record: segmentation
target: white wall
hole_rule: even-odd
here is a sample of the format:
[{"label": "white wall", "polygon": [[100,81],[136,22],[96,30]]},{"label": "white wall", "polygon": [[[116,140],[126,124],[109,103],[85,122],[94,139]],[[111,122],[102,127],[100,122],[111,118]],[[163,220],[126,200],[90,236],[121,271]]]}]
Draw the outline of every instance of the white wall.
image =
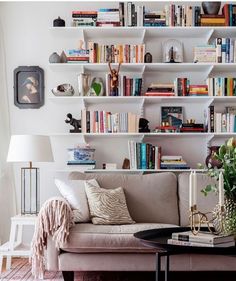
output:
[{"label": "white wall", "polygon": [[[66,20],[67,25],[70,25],[71,17],[71,11],[81,9],[95,9],[98,7],[111,7],[115,4],[109,3],[84,3],[80,2],[12,2],[0,3],[0,18],[3,24],[6,49],[6,56],[11,119],[12,134],[53,134],[62,132],[67,133],[69,128],[64,122],[66,113],[71,112],[79,117],[80,113],[80,107],[76,104],[70,104],[60,105],[47,100],[51,89],[60,83],[71,82],[76,89],[77,73],[73,73],[53,72],[48,65],[48,59],[50,54],[54,51],[61,52],[62,48],[70,47],[72,48],[78,46],[79,38],[63,37],[53,34],[49,29],[52,24],[53,19],[59,16]],[[39,109],[20,109],[14,106],[13,91],[13,72],[15,68],[24,65],[38,65],[44,69],[45,73],[45,105]],[[70,138],[66,137],[53,137],[52,140],[56,163],[50,164],[36,165],[41,168],[41,202],[58,193],[53,182],[55,170],[65,168],[66,154],[66,147],[72,147],[83,140],[75,136]],[[127,156],[127,139],[121,139],[117,138],[111,139],[100,138],[92,141],[92,145],[97,149],[97,159],[100,166],[104,162],[117,162],[120,167],[125,156]],[[204,159],[206,151],[200,151],[196,148],[196,144],[193,140],[183,139],[182,146],[178,143],[182,140],[166,139],[161,138],[154,141],[163,145],[163,152],[168,153],[179,154],[183,153],[193,166]],[[158,124],[158,106],[152,104],[145,112],[150,120],[153,127]],[[159,37],[150,43],[149,47],[153,54],[154,58],[160,57],[161,47]],[[20,169],[21,165],[15,165],[15,173],[18,204],[18,211],[20,206]],[[197,106],[193,111],[188,105],[186,109],[187,114],[194,114],[194,116],[189,116],[203,121],[202,114],[203,110],[199,105],[198,109],[202,112],[200,116],[196,111]],[[168,75],[175,76],[173,73],[157,73],[152,80],[150,74],[146,79],[147,83],[154,79],[163,79],[167,80]],[[185,48],[185,56],[189,62],[193,56],[190,48]],[[202,73],[194,76],[194,82],[203,82]],[[198,141],[198,145],[202,147],[206,145],[205,138]],[[191,144],[188,149],[197,155],[190,155],[185,145]],[[197,43],[196,39],[191,41],[191,45]],[[133,111],[138,110],[134,104]],[[175,149],[177,147],[179,151]]]}]

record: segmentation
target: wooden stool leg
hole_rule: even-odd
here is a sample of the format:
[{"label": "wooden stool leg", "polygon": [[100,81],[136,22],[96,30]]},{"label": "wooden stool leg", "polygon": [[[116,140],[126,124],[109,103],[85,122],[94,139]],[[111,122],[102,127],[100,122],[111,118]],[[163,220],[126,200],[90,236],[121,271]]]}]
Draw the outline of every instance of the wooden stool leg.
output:
[{"label": "wooden stool leg", "polygon": [[3,260],[3,256],[1,254],[0,256],[0,275],[2,272]]}]

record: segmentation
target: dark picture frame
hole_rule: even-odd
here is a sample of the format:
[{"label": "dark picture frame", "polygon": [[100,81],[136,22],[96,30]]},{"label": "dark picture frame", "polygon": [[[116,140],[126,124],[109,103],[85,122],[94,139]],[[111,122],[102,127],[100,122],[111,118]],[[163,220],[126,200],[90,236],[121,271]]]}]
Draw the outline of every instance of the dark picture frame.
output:
[{"label": "dark picture frame", "polygon": [[25,109],[29,108],[34,109],[39,108],[44,105],[44,70],[38,66],[18,66],[14,71],[14,103],[18,108]]}]

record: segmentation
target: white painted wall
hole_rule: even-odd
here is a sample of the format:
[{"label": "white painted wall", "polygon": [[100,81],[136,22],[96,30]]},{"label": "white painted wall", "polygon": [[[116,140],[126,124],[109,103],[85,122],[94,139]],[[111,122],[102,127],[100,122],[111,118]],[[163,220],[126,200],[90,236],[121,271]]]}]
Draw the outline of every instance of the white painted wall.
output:
[{"label": "white painted wall", "polygon": [[[110,7],[117,6],[117,3],[109,3],[69,2],[12,2],[0,3],[0,16],[4,29],[4,37],[6,49],[7,75],[11,117],[12,134],[47,134],[64,133],[68,132],[68,127],[64,122],[66,113],[70,112],[79,117],[81,107],[77,104],[67,104],[63,105],[54,103],[46,99],[50,94],[50,89],[61,83],[70,82],[77,89],[77,72],[53,72],[48,65],[48,59],[50,54],[54,51],[60,52],[67,47],[76,47],[80,38],[73,38],[69,35],[64,37],[53,34],[49,29],[52,24],[53,19],[59,16],[66,20],[67,25],[70,25],[71,17],[71,11],[80,9],[87,10],[95,9],[99,7]],[[38,65],[44,69],[45,73],[45,105],[39,109],[20,109],[14,106],[13,93],[13,72],[15,68],[24,65]],[[48,198],[57,194],[56,188],[53,182],[53,178],[55,170],[65,168],[66,156],[66,147],[72,147],[83,140],[78,137],[53,137],[52,140],[56,163],[36,165],[41,168],[41,202],[43,202]],[[191,142],[187,137],[182,139],[162,138],[151,141],[162,145],[164,154],[183,154],[193,167],[198,162],[203,162],[206,154],[206,138],[191,139]],[[125,156],[128,157],[127,143],[127,139],[117,138],[99,138],[91,141],[91,145],[97,148],[96,156],[99,167],[104,162],[117,162],[120,168]],[[155,74],[148,74],[145,78],[145,85],[157,80],[168,82],[178,75],[183,77],[184,73],[180,74],[172,73],[160,72]],[[203,103],[196,106],[189,104],[185,104],[185,112],[187,118],[193,117],[199,121],[203,121]],[[159,113],[160,107],[157,105],[150,105],[145,110],[146,117],[150,120],[151,126],[154,127],[159,124]],[[153,38],[151,42],[148,42],[148,50],[152,52],[154,58],[160,58],[161,54],[161,43],[164,38]],[[191,47],[200,42],[205,41],[198,39],[183,39],[185,42],[184,54],[187,61],[191,62],[193,56]],[[15,174],[18,203],[18,211],[20,206],[20,169],[21,165],[16,164],[14,169]],[[193,82],[203,82],[206,73],[195,73],[186,74],[192,77]],[[135,111],[141,110],[138,106],[134,105],[130,110]],[[118,110],[124,109],[126,105],[121,105]],[[148,6],[155,6],[154,2]],[[97,108],[107,108],[107,104],[106,107],[101,106]]]}]

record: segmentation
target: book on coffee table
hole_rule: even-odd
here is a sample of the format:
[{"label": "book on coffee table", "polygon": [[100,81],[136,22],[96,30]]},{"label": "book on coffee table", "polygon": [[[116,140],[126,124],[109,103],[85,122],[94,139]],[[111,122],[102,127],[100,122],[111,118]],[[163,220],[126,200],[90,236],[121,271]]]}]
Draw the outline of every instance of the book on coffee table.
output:
[{"label": "book on coffee table", "polygon": [[217,244],[232,242],[235,243],[235,240],[233,235],[216,235],[209,232],[200,232],[196,235],[195,235],[190,231],[186,231],[188,232],[180,232],[172,233],[172,240],[189,242],[193,242],[200,243],[216,245]]},{"label": "book on coffee table", "polygon": [[168,244],[175,245],[183,246],[200,247],[231,247],[235,246],[235,241],[225,242],[216,244],[208,243],[195,242],[183,241],[172,239],[168,239]]}]

